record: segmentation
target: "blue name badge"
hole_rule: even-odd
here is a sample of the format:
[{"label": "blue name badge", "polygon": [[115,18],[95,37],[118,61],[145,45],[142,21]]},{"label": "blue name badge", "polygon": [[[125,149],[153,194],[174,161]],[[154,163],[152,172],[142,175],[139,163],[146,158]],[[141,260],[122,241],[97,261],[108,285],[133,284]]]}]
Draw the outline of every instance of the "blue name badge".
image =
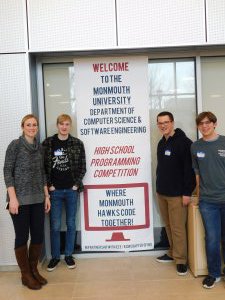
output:
[{"label": "blue name badge", "polygon": [[166,156],[170,156],[171,155],[171,151],[169,150],[165,150],[165,154]]},{"label": "blue name badge", "polygon": [[54,151],[54,153],[55,156],[59,156],[63,155],[62,151],[61,150],[58,150]]},{"label": "blue name badge", "polygon": [[202,152],[197,152],[197,157],[200,158],[204,158],[205,157],[205,153],[201,151]]}]

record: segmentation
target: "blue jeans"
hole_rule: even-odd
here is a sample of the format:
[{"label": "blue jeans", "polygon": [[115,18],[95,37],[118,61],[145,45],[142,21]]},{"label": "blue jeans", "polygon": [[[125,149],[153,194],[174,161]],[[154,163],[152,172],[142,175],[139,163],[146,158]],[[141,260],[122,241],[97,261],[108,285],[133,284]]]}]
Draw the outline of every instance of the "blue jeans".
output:
[{"label": "blue jeans", "polygon": [[205,230],[205,237],[206,251],[208,270],[208,274],[216,278],[221,276],[221,255],[220,246],[222,243],[222,248],[223,258],[225,262],[225,204],[214,204],[206,202],[201,200],[199,204],[200,212],[202,217]]},{"label": "blue jeans", "polygon": [[52,258],[60,259],[60,240],[61,222],[63,202],[65,203],[66,220],[67,232],[66,230],[65,252],[65,256],[71,256],[73,252],[74,248],[76,229],[75,219],[77,207],[77,199],[78,195],[77,191],[70,189],[63,189],[61,190],[55,190],[51,192],[51,201],[50,220],[51,250]]}]

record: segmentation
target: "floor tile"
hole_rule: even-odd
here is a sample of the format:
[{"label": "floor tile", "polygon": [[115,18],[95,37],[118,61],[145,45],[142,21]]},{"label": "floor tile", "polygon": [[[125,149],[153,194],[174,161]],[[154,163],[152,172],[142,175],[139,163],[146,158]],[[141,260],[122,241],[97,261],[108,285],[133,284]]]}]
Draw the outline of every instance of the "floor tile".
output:
[{"label": "floor tile", "polygon": [[161,264],[156,261],[156,257],[150,256],[131,256],[125,257],[77,259],[77,269],[69,270],[63,261],[53,272],[46,272],[47,263],[39,267],[40,273],[48,279],[48,284],[38,291],[33,291],[25,287],[21,283],[20,274],[18,271],[10,272],[0,272],[0,300],[99,300],[196,300],[225,300],[225,281],[221,280],[213,289],[207,290],[202,287],[202,281],[204,277],[194,278],[190,272],[185,276],[177,276],[176,269],[174,263],[166,264]]}]

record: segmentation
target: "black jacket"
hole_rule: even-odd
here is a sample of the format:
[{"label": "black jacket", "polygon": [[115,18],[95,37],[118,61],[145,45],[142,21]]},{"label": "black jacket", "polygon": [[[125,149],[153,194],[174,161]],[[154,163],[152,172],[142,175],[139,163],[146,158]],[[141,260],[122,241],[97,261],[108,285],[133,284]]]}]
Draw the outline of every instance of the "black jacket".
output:
[{"label": "black jacket", "polygon": [[[82,141],[70,135],[69,134],[68,141],[68,152],[69,160],[71,168],[73,180],[73,184],[77,186],[78,188],[78,192],[84,191],[83,190],[83,185],[82,180],[86,172],[86,164],[85,151],[84,146]],[[52,170],[52,147],[53,139],[57,137],[57,134],[47,138],[42,144],[44,149],[44,158],[45,170],[47,177],[47,182],[48,186],[52,186],[52,178],[51,174]]]},{"label": "black jacket", "polygon": [[164,137],[159,141],[157,151],[157,156],[158,162],[156,174],[157,176],[156,183],[156,187],[157,193],[167,196],[175,197],[176,196],[191,196],[196,184],[194,172],[192,168],[192,164],[190,148],[192,142],[185,134],[181,129],[177,128],[174,135],[169,137],[167,141]]}]

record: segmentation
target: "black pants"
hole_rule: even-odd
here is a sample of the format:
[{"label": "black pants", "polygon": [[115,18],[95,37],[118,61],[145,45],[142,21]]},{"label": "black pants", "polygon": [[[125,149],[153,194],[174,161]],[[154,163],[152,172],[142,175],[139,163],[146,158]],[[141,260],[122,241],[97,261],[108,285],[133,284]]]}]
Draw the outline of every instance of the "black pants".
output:
[{"label": "black pants", "polygon": [[44,203],[39,203],[37,204],[23,205],[19,207],[19,212],[17,215],[13,214],[10,214],[13,222],[15,233],[15,249],[28,243],[29,235],[30,232],[31,242],[33,244],[40,244],[43,242],[44,234],[44,219],[45,215],[44,208]]}]

